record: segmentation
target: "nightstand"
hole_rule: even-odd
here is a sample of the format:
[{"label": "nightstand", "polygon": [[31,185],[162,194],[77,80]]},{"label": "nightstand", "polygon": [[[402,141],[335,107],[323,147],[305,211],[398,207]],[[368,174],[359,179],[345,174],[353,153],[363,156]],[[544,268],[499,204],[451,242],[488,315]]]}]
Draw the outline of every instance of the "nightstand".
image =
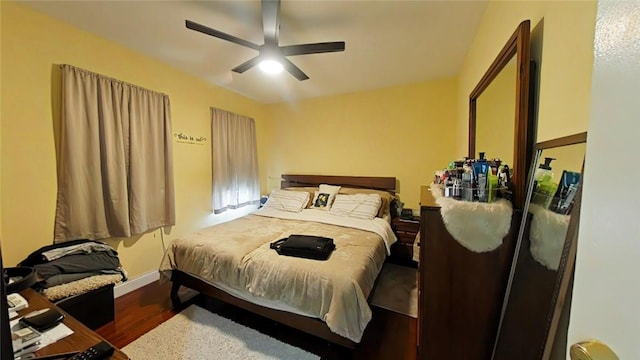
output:
[{"label": "nightstand", "polygon": [[394,243],[391,248],[391,253],[390,260],[404,265],[417,266],[413,260],[414,243],[420,227],[420,222],[419,217],[414,217],[410,219],[404,219],[397,217],[392,219],[391,224],[393,230],[399,242]]}]

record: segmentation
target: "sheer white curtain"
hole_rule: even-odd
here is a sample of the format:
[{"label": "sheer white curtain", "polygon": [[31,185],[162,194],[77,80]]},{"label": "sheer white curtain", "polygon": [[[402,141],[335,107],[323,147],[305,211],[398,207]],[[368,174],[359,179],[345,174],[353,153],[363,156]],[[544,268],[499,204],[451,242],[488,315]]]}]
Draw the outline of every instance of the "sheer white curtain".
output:
[{"label": "sheer white curtain", "polygon": [[214,213],[219,214],[230,208],[234,209],[251,204],[258,204],[260,196],[255,121],[251,118],[212,107],[212,168],[213,192],[212,201]]},{"label": "sheer white curtain", "polygon": [[62,92],[61,119],[58,143],[58,187],[54,242],[59,242],[77,239],[100,239],[112,237],[126,237],[159,227],[175,224],[173,165],[170,112],[168,96],[68,65],[62,65]]}]

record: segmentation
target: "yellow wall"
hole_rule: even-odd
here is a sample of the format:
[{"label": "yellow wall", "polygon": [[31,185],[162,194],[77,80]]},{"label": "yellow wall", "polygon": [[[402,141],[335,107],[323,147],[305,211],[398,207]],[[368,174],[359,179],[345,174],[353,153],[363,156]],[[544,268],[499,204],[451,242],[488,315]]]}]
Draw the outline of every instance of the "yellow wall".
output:
[{"label": "yellow wall", "polygon": [[494,0],[489,3],[459,75],[458,114],[458,152],[464,151],[466,147],[468,115],[468,96],[489,66],[521,21],[530,19],[532,31],[544,19],[544,29],[542,41],[542,62],[539,70],[540,84],[537,142],[585,131],[587,130],[590,99],[591,72],[593,61],[593,45],[596,5],[596,1],[498,1]]},{"label": "yellow wall", "polygon": [[444,168],[448,162],[465,154],[455,152],[456,94],[456,78],[307,100],[294,103],[268,105],[268,121],[264,141],[269,151],[264,172],[270,178],[277,178],[284,173],[298,173],[340,175],[395,176],[399,181],[399,195],[407,208],[417,209],[419,201],[419,187],[431,183],[436,169]]},{"label": "yellow wall", "polygon": [[[56,80],[55,64],[67,63],[169,95],[171,102],[173,133],[181,132],[210,139],[210,107],[215,106],[256,118],[258,134],[262,133],[264,106],[239,95],[208,84],[162,63],[15,3],[1,1],[1,71],[0,152],[2,160],[0,171],[2,242],[3,256],[8,266],[14,265],[32,251],[52,242],[52,237],[57,185],[53,122],[53,113],[59,93]],[[177,224],[164,237],[166,242],[172,238],[219,221],[225,216],[213,216],[211,210],[211,178],[210,145],[189,145],[173,142]],[[141,237],[108,240],[120,252],[120,259],[132,278],[157,269],[163,251],[159,230]],[[263,149],[259,134],[258,147]]]}]

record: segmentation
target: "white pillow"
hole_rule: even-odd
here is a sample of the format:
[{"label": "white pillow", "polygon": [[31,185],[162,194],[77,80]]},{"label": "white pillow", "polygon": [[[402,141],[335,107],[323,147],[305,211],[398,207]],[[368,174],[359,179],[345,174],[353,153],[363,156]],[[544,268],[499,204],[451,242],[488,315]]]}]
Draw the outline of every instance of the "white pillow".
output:
[{"label": "white pillow", "polygon": [[332,203],[336,195],[340,191],[340,186],[334,186],[325,184],[321,184],[319,187],[319,191],[315,191],[314,197],[311,203],[310,208],[325,210],[330,209]]},{"label": "white pillow", "polygon": [[307,192],[273,189],[267,201],[263,207],[293,212],[299,212],[303,210],[308,203],[310,194]]},{"label": "white pillow", "polygon": [[337,194],[329,212],[334,215],[352,217],[362,219],[367,219],[369,220],[375,218],[382,204],[382,200],[379,194],[357,194],[351,195]]}]

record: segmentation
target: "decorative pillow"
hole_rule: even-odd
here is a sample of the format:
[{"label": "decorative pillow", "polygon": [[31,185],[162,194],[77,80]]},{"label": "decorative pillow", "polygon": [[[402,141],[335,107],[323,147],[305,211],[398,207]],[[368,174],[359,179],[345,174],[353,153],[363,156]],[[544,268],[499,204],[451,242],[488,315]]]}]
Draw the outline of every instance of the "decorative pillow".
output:
[{"label": "decorative pillow", "polygon": [[397,197],[393,194],[383,190],[370,189],[362,188],[354,188],[342,187],[339,192],[341,194],[346,194],[350,195],[357,194],[377,194],[381,196],[382,204],[378,212],[377,217],[382,217],[386,214],[390,213],[391,202]]},{"label": "decorative pillow", "polygon": [[367,219],[369,220],[375,218],[382,204],[381,198],[379,194],[357,194],[353,195],[337,194],[329,212],[334,215],[343,216],[347,216],[362,219]]},{"label": "decorative pillow", "polygon": [[302,192],[306,192],[309,193],[309,200],[307,204],[306,204],[304,208],[306,208],[310,207],[314,198],[315,192],[319,191],[319,187],[315,186],[317,187],[288,187],[283,189],[285,190]]},{"label": "decorative pillow", "polygon": [[293,212],[299,212],[303,210],[308,203],[310,196],[308,192],[273,189],[267,201],[263,207]]},{"label": "decorative pillow", "polygon": [[318,191],[315,192],[313,200],[310,206],[310,208],[325,210],[331,209],[330,208],[336,195],[340,191],[340,186],[334,186],[325,184],[321,184]]}]

